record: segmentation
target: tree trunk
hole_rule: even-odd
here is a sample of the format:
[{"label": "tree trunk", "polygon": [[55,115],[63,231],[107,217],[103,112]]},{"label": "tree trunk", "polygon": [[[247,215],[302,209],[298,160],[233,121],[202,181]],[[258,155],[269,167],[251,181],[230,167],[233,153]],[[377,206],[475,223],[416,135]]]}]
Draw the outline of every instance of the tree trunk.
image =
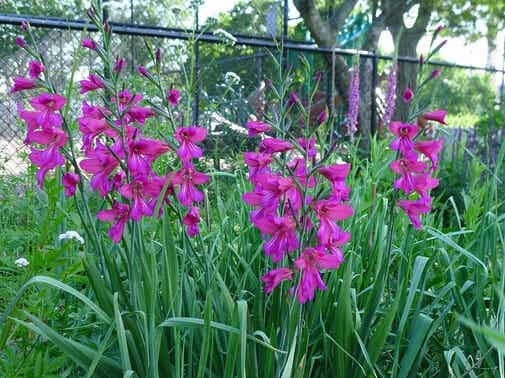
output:
[{"label": "tree trunk", "polygon": [[[416,85],[418,69],[418,63],[402,62],[398,62],[397,87],[396,105],[394,119],[406,122],[408,117],[409,108],[409,104],[404,103],[403,98],[403,94],[406,88],[410,88],[416,94]],[[406,32],[401,38],[399,43],[398,50],[399,56],[417,57],[417,47],[420,38],[417,36]]]},{"label": "tree trunk", "polygon": [[488,36],[490,35],[486,36],[487,48],[486,67],[489,68],[494,68],[493,55],[497,47],[496,38],[496,36]]}]

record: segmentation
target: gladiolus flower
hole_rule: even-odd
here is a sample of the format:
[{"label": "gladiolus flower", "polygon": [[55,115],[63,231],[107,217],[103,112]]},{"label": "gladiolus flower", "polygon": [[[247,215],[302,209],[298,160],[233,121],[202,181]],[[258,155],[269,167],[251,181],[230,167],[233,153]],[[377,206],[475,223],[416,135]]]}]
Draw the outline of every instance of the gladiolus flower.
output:
[{"label": "gladiolus flower", "polygon": [[37,180],[40,188],[43,188],[44,180],[45,176],[47,172],[59,166],[64,166],[64,158],[59,151],[59,147],[53,145],[44,150],[38,150],[32,148],[31,152],[29,156],[30,161],[39,168],[36,174]]},{"label": "gladiolus flower", "polygon": [[117,73],[118,73],[124,70],[126,66],[126,60],[122,58],[118,57],[115,62],[113,67],[113,71]]},{"label": "gladiolus flower", "polygon": [[294,219],[288,216],[280,217],[274,216],[276,217],[267,217],[259,219],[256,225],[264,235],[271,235],[271,237],[263,246],[265,254],[272,257],[273,262],[277,263],[281,261],[285,253],[291,253],[299,247],[299,242],[296,233],[296,223]]},{"label": "gladiolus flower", "polygon": [[199,233],[199,227],[200,217],[199,208],[195,206],[193,206],[184,217],[182,221],[182,223],[186,226],[186,230],[188,234],[188,236],[192,238],[193,237]]},{"label": "gladiolus flower", "polygon": [[272,292],[281,282],[288,280],[292,280],[293,273],[291,269],[285,267],[283,268],[273,269],[261,277],[264,284],[264,292],[268,294]]},{"label": "gladiolus flower", "polygon": [[100,195],[103,197],[112,189],[112,185],[109,179],[109,176],[119,164],[119,163],[108,149],[101,142],[97,141],[97,146],[95,149],[87,151],[85,154],[86,158],[82,160],[79,164],[84,171],[93,175],[90,184],[93,190],[98,190]]},{"label": "gladiolus flower", "polygon": [[438,123],[446,125],[445,118],[446,114],[447,116],[447,111],[443,109],[437,109],[437,110],[430,112],[425,113],[423,114],[423,118],[427,120],[438,122]]},{"label": "gladiolus flower", "polygon": [[432,165],[431,167],[435,172],[438,168],[438,156],[442,148],[443,143],[442,138],[438,140],[434,140],[422,141],[415,142],[414,148],[425,156],[430,160]]},{"label": "gladiolus flower", "polygon": [[119,243],[122,238],[124,231],[124,227],[129,219],[129,214],[130,210],[128,205],[116,201],[111,209],[99,211],[95,216],[100,220],[106,222],[114,222],[114,223],[109,230],[108,234],[111,239],[114,243]]},{"label": "gladiolus flower", "polygon": [[28,27],[29,27],[29,23],[26,21],[24,19],[21,23],[21,26],[20,27],[22,31],[27,31]]},{"label": "gladiolus flower", "polygon": [[327,288],[320,275],[320,269],[337,269],[343,261],[343,256],[337,253],[331,254],[327,254],[319,248],[306,248],[299,257],[295,260],[295,266],[302,274],[299,286],[296,289],[296,294],[298,299],[301,304],[311,301],[314,297],[315,289],[326,290]]},{"label": "gladiolus flower", "polygon": [[406,158],[415,158],[415,153],[413,150],[413,144],[412,139],[417,133],[417,126],[412,124],[406,124],[399,122],[390,122],[389,128],[393,134],[397,137],[390,145],[391,149],[395,150],[399,150]]},{"label": "gladiolus flower", "polygon": [[160,156],[169,150],[169,146],[166,144],[158,140],[149,138],[140,138],[135,140],[131,140],[127,145],[128,157],[127,163],[128,169],[137,174],[147,174],[150,170],[149,165]]},{"label": "gladiolus flower", "polygon": [[410,103],[414,96],[414,92],[408,86],[404,91],[402,98],[404,103]]},{"label": "gladiolus flower", "polygon": [[82,46],[91,50],[96,50],[97,46],[96,42],[90,39],[86,38],[85,37],[82,41]]},{"label": "gladiolus flower", "polygon": [[311,159],[317,155],[317,152],[315,146],[315,139],[316,138],[312,137],[308,140],[305,138],[299,138],[297,139],[297,143],[304,149],[308,158]]},{"label": "gladiolus flower", "polygon": [[174,185],[179,187],[179,191],[177,197],[181,204],[186,207],[190,207],[193,202],[199,202],[203,201],[204,197],[203,193],[197,189],[196,185],[200,185],[205,183],[209,180],[209,176],[200,172],[197,172],[191,163],[187,163],[183,168],[176,172],[172,180]]},{"label": "gladiolus flower", "polygon": [[262,133],[267,132],[271,130],[271,126],[267,124],[260,121],[247,121],[246,123],[246,127],[248,130],[248,137],[253,137]]},{"label": "gladiolus flower", "polygon": [[266,173],[270,173],[269,165],[271,162],[272,158],[270,154],[251,152],[244,152],[243,157],[245,163],[249,168],[249,179],[254,183],[256,180],[257,175]]},{"label": "gladiolus flower", "polygon": [[325,246],[329,245],[333,235],[340,233],[340,228],[336,225],[335,221],[344,220],[352,216],[354,212],[351,206],[330,200],[318,200],[312,205],[316,214],[316,215],[320,222],[317,234],[318,239],[321,245]]},{"label": "gladiolus flower", "polygon": [[274,138],[264,138],[260,143],[259,148],[259,152],[270,154],[281,152],[286,152],[292,149],[293,145],[289,142],[280,139]]},{"label": "gladiolus flower", "polygon": [[172,89],[168,91],[167,96],[167,100],[171,106],[175,107],[178,105],[180,98],[180,94],[179,90],[175,89]]},{"label": "gladiolus flower", "polygon": [[409,200],[403,199],[398,201],[398,206],[406,213],[415,229],[420,229],[421,227],[420,215],[429,213],[431,209],[431,197],[422,197],[416,200]]},{"label": "gladiolus flower", "polygon": [[8,92],[11,94],[21,91],[26,90],[37,88],[37,86],[34,81],[35,80],[22,77],[14,77],[13,80],[13,85],[10,91]]},{"label": "gladiolus flower", "polygon": [[69,173],[65,173],[62,177],[62,184],[64,188],[64,192],[65,196],[70,197],[71,197],[75,194],[77,186],[80,180],[79,175],[75,174],[77,173],[67,172]]},{"label": "gladiolus flower", "polygon": [[395,161],[389,165],[392,171],[396,173],[401,175],[401,177],[395,181],[394,185],[395,189],[399,189],[403,190],[407,194],[413,193],[415,186],[414,178],[413,173],[422,173],[427,167],[426,163],[415,160],[411,160],[403,158]]},{"label": "gladiolus flower", "polygon": [[441,71],[438,69],[436,69],[432,71],[430,75],[430,79],[434,79],[440,75]]},{"label": "gladiolus flower", "polygon": [[29,76],[33,79],[38,78],[44,70],[45,69],[42,63],[38,61],[31,61],[29,64]]},{"label": "gladiolus flower", "polygon": [[19,36],[15,38],[15,43],[18,47],[23,48],[27,47],[26,46],[26,43],[24,39],[21,37]]},{"label": "gladiolus flower", "polygon": [[145,176],[136,176],[130,183],[123,185],[118,192],[124,197],[132,200],[132,205],[130,213],[130,216],[133,220],[138,221],[144,216],[151,216],[153,213],[153,208],[150,200],[158,195],[161,189],[157,181],[150,180]]},{"label": "gladiolus flower", "polygon": [[343,163],[341,164],[335,164],[328,166],[322,167],[317,171],[332,183],[345,180],[349,174],[351,165],[348,163]]},{"label": "gladiolus flower", "polygon": [[149,73],[147,69],[143,66],[139,66],[138,69],[139,74],[145,77],[148,77]]},{"label": "gladiolus flower", "polygon": [[79,83],[81,88],[79,93],[84,94],[88,92],[93,91],[97,89],[102,89],[105,87],[104,83],[99,76],[94,74],[90,74],[87,80],[81,80]]},{"label": "gladiolus flower", "polygon": [[189,127],[185,127],[177,128],[174,135],[175,139],[180,143],[179,147],[177,150],[177,154],[182,161],[188,161],[194,158],[200,158],[203,153],[201,148],[196,145],[196,143],[200,143],[206,138],[207,134],[207,129],[195,126],[191,126]]}]

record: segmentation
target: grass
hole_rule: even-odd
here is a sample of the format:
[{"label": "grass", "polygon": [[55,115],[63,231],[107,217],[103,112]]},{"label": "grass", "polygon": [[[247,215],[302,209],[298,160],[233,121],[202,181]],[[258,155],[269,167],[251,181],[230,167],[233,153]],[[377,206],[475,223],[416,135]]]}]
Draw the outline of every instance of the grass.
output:
[{"label": "grass", "polygon": [[[242,169],[230,175],[215,174],[207,194],[210,223],[203,225],[201,238],[192,244],[178,232],[167,212],[160,222],[145,221],[146,234],[141,245],[131,245],[129,250],[112,246],[102,252],[86,244],[78,262],[79,249],[68,245],[58,247],[54,241],[64,218],[43,216],[52,210],[54,214],[66,214],[73,204],[62,202],[57,191],[42,202],[35,199],[41,194],[32,186],[22,198],[8,197],[13,213],[3,204],[2,267],[2,297],[10,300],[29,277],[45,275],[55,279],[33,278],[11,313],[5,313],[7,301],[2,302],[2,312],[11,316],[2,328],[2,369],[8,377],[23,376],[24,368],[16,370],[22,350],[24,365],[43,370],[42,376],[66,374],[70,376],[211,377],[327,377],[375,376],[382,377],[441,376],[498,377],[504,374],[504,357],[492,336],[482,331],[482,325],[503,334],[505,317],[503,298],[505,275],[503,267],[505,249],[503,199],[498,196],[500,165],[492,175],[473,159],[456,201],[444,177],[435,202],[435,210],[424,222],[424,230],[414,233],[403,214],[395,217],[391,256],[385,255],[389,223],[386,218],[391,178],[386,168],[389,157],[383,142],[374,142],[370,162],[355,156],[350,181],[355,216],[346,225],[354,237],[344,252],[346,261],[338,271],[326,274],[327,291],[317,293],[315,301],[302,307],[285,296],[286,288],[265,296],[259,277],[269,269],[270,262],[262,255],[260,234],[249,224],[248,209],[239,197],[248,187]],[[32,262],[28,268],[15,268],[11,262],[31,243],[40,247],[25,256]],[[65,308],[63,315],[53,310],[60,305]]]}]

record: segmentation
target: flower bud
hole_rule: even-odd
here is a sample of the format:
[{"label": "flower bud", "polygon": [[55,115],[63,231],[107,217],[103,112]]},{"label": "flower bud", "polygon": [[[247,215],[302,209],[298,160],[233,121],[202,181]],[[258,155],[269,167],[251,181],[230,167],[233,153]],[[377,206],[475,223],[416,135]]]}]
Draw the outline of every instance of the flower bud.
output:
[{"label": "flower bud", "polygon": [[27,47],[26,46],[26,43],[24,39],[21,37],[19,36],[15,38],[15,43],[18,47],[23,48]]},{"label": "flower bud", "polygon": [[82,46],[91,50],[96,50],[97,46],[96,42],[90,39],[86,38],[85,37],[82,41]]},{"label": "flower bud", "polygon": [[414,92],[408,87],[404,90],[403,96],[402,98],[404,103],[410,103],[414,96]]},{"label": "flower bud", "polygon": [[143,66],[139,66],[138,69],[139,74],[145,77],[148,77],[149,73],[147,69]]}]

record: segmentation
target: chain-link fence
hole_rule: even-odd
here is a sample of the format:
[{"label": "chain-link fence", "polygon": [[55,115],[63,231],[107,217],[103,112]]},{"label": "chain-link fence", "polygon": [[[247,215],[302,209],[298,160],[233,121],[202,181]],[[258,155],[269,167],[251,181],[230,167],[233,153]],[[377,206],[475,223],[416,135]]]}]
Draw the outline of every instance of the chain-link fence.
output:
[{"label": "chain-link fence", "polygon": [[[164,55],[163,72],[166,80],[177,85],[182,83],[187,72],[193,69],[197,72],[197,85],[191,99],[193,121],[209,128],[212,136],[210,148],[223,156],[232,156],[244,148],[243,125],[251,114],[261,115],[269,105],[264,100],[264,93],[269,82],[277,80],[276,67],[277,62],[297,66],[302,55],[310,62],[314,72],[321,72],[322,80],[315,99],[315,108],[328,106],[335,110],[337,122],[344,122],[346,104],[334,86],[331,58],[332,53],[346,57],[350,66],[355,55],[355,51],[319,49],[311,43],[288,40],[282,25],[287,15],[278,4],[273,4],[259,19],[254,34],[249,27],[234,33],[207,28],[196,33],[192,30],[170,27],[153,27],[113,22],[115,53],[128,59],[129,68],[134,75],[137,65],[148,63],[149,58],[145,46],[145,41],[162,49]],[[430,93],[430,101],[458,116],[449,120],[455,127],[450,141],[463,145],[463,149],[490,161],[495,158],[497,148],[504,135],[503,120],[499,117],[474,117],[477,107],[480,114],[500,113],[495,109],[499,98],[493,90],[493,79],[503,71],[491,69],[487,70],[443,63],[442,83]],[[83,21],[67,21],[61,18],[27,17],[0,13],[0,34],[15,36],[21,21],[28,18],[40,40],[40,48],[53,75],[52,79],[62,92],[72,75],[75,82],[87,76],[89,71],[97,68],[98,62],[93,54],[78,48],[84,34],[94,30]],[[29,59],[26,53],[10,47],[0,52],[0,173],[16,174],[26,169],[26,150],[23,146],[24,130],[17,118],[16,106],[23,101],[23,94],[8,95],[12,76],[25,76]],[[391,67],[391,58],[361,51],[361,61],[372,63],[371,75],[365,78],[374,88],[369,102],[372,110],[371,129],[380,132],[387,73]],[[74,96],[75,115],[79,113],[78,98]],[[416,58],[404,58],[408,64],[417,64]],[[468,83],[466,88],[461,87],[462,78]],[[198,34],[197,42],[191,39]],[[282,41],[283,51],[278,50]],[[143,79],[136,74],[139,83]],[[476,91],[479,85],[484,89]],[[216,164],[221,164],[218,156]]]}]

